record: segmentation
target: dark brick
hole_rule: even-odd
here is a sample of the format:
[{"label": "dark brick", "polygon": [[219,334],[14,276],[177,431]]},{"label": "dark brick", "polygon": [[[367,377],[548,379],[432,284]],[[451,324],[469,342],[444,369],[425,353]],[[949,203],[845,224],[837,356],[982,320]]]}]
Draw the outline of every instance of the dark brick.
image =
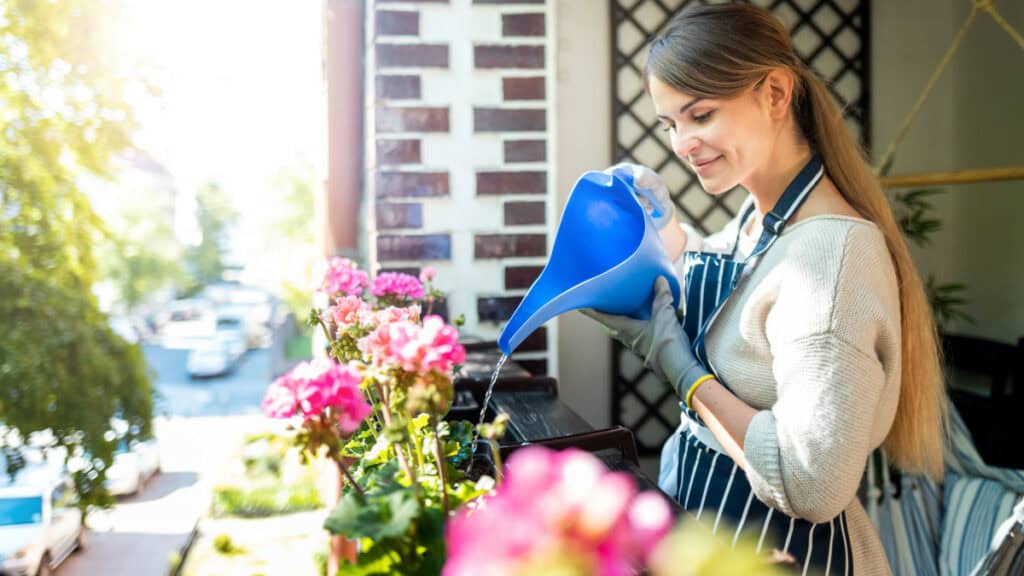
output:
[{"label": "dark brick", "polygon": [[418,278],[421,269],[417,267],[382,267],[377,270],[377,275],[385,273],[396,273],[410,275]]},{"label": "dark brick", "polygon": [[504,143],[504,163],[527,162],[542,162],[546,160],[546,141],[542,140],[506,140]]},{"label": "dark brick", "polygon": [[548,346],[547,330],[545,326],[541,326],[525,338],[516,349],[516,352],[527,352],[546,351]]},{"label": "dark brick", "polygon": [[417,36],[419,33],[419,13],[407,11],[378,10],[376,13],[376,31],[378,35],[408,35]]},{"label": "dark brick", "polygon": [[546,255],[546,236],[542,234],[495,234],[491,235],[475,235],[475,247],[474,258],[481,259],[515,257],[537,257]]},{"label": "dark brick", "polygon": [[381,107],[377,109],[375,125],[378,132],[383,133],[406,132],[449,132],[449,108],[401,107]]},{"label": "dark brick", "polygon": [[380,172],[377,177],[376,194],[378,198],[413,198],[447,196],[449,192],[449,176],[447,172],[432,172],[428,173],[412,172]]},{"label": "dark brick", "polygon": [[502,14],[502,32],[503,36],[544,36],[546,32],[545,17],[544,13],[525,13],[521,14]]},{"label": "dark brick", "polygon": [[417,75],[376,75],[376,90],[378,98],[403,99],[419,99],[421,96],[421,78]]},{"label": "dark brick", "polygon": [[508,226],[527,225],[544,224],[546,220],[546,208],[544,202],[507,202],[504,206],[504,224]]},{"label": "dark brick", "polygon": [[523,172],[477,172],[476,177],[476,192],[477,196],[486,195],[515,194],[545,194],[547,190],[547,176],[545,171],[525,171]]},{"label": "dark brick", "polygon": [[503,95],[505,100],[543,100],[545,97],[545,81],[544,77],[508,77],[503,79]]},{"label": "dark brick", "polygon": [[377,164],[419,164],[421,161],[421,144],[420,140],[377,140],[376,144]]},{"label": "dark brick", "polygon": [[481,69],[499,68],[530,69],[545,68],[545,46],[503,46],[481,45],[474,47],[474,67]]},{"label": "dark brick", "polygon": [[413,67],[436,68],[447,68],[449,64],[449,54],[447,45],[429,44],[376,44],[377,67]]},{"label": "dark brick", "polygon": [[505,268],[504,278],[506,290],[526,289],[530,287],[543,270],[543,266],[510,266]]},{"label": "dark brick", "polygon": [[422,205],[418,203],[378,203],[376,206],[376,223],[378,229],[422,228]]},{"label": "dark brick", "polygon": [[528,372],[533,376],[548,376],[548,363],[547,359],[541,358],[534,358],[526,359],[513,357],[513,361]]},{"label": "dark brick", "polygon": [[474,132],[529,131],[542,131],[546,129],[546,111],[542,109],[512,109],[490,108],[474,108]]},{"label": "dark brick", "polygon": [[402,260],[449,260],[451,256],[451,240],[449,234],[435,234],[431,235],[380,235],[377,239],[378,262]]},{"label": "dark brick", "polygon": [[478,297],[477,306],[478,320],[481,322],[492,322],[499,323],[508,320],[522,299],[522,296],[498,296],[494,297]]}]

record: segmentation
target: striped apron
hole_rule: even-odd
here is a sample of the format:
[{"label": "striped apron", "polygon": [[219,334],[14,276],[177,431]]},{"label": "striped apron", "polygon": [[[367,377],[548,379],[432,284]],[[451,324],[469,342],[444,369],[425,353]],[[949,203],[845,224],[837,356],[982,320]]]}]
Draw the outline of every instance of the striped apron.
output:
[{"label": "striped apron", "polygon": [[[742,532],[757,543],[758,554],[778,549],[795,558],[802,573],[853,574],[853,558],[845,512],[829,522],[817,524],[788,516],[767,506],[755,497],[744,472],[725,452],[694,411],[681,404],[683,418],[679,430],[669,438],[662,452],[659,486],[698,518],[713,518],[713,531],[728,527],[734,546]],[[708,357],[705,338],[709,327],[721,310],[722,305],[756,263],[756,259],[771,247],[787,223],[822,177],[824,170],[819,157],[815,154],[787,188],[773,209],[764,216],[762,234],[749,256],[741,261],[736,259],[736,245],[739,241],[739,231],[731,254],[704,252],[685,253],[685,312],[683,327],[690,339],[695,357],[709,372],[717,374]],[[740,231],[755,207],[751,203],[740,219]]]}]

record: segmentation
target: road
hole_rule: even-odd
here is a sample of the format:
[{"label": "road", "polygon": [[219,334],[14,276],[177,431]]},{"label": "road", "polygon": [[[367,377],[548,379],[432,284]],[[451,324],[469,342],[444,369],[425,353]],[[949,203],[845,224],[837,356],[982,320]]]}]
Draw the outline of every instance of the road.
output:
[{"label": "road", "polygon": [[157,394],[155,432],[160,445],[163,472],[152,479],[139,495],[121,499],[112,510],[95,514],[90,520],[91,531],[87,550],[69,558],[57,571],[58,576],[163,576],[168,573],[169,559],[187,541],[199,516],[208,505],[213,483],[240,444],[244,435],[263,427],[266,421],[260,412],[260,402],[269,380],[269,353],[265,350],[250,350],[237,370],[225,377],[191,382],[185,370],[186,351],[147,346],[145,350],[147,360],[154,373]]}]

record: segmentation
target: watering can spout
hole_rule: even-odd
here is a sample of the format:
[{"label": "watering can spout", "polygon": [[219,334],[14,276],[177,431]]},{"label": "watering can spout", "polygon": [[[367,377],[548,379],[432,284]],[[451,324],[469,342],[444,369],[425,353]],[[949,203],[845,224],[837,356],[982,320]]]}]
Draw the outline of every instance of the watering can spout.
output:
[{"label": "watering can spout", "polygon": [[668,254],[663,246],[652,218],[637,198],[638,192],[630,179],[594,171],[583,174],[573,187],[563,213],[548,262],[512,315],[498,339],[499,348],[508,356],[525,338],[547,321],[563,313],[580,308],[593,308],[606,313],[624,315],[642,319],[649,317],[653,296],[653,283],[659,275],[668,280],[676,307],[680,301],[680,285]]}]

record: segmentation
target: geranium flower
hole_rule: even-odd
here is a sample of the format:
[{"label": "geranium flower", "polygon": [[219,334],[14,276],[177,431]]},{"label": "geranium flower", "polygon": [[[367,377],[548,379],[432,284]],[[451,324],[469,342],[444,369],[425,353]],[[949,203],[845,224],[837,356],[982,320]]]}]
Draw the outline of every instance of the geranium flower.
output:
[{"label": "geranium flower", "polygon": [[341,295],[352,296],[359,296],[368,284],[368,276],[366,272],[358,269],[356,263],[347,258],[333,257],[325,261],[318,263],[314,276],[315,280],[314,286],[317,291],[324,292],[331,298]]},{"label": "geranium flower", "polygon": [[609,472],[599,460],[591,454],[574,449],[558,452],[532,445],[518,450],[508,460],[504,482],[496,493],[479,502],[475,509],[463,508],[446,526],[447,561],[443,570],[443,576],[542,574],[547,573],[611,576],[629,575],[646,565],[651,550],[669,531],[673,520],[663,496],[653,492],[638,494],[632,479],[622,472]]},{"label": "geranium flower", "polygon": [[391,296],[407,298],[413,300],[423,298],[424,294],[424,290],[422,284],[414,277],[406,274],[389,272],[380,274],[373,280],[370,289],[373,295],[379,297]]}]

